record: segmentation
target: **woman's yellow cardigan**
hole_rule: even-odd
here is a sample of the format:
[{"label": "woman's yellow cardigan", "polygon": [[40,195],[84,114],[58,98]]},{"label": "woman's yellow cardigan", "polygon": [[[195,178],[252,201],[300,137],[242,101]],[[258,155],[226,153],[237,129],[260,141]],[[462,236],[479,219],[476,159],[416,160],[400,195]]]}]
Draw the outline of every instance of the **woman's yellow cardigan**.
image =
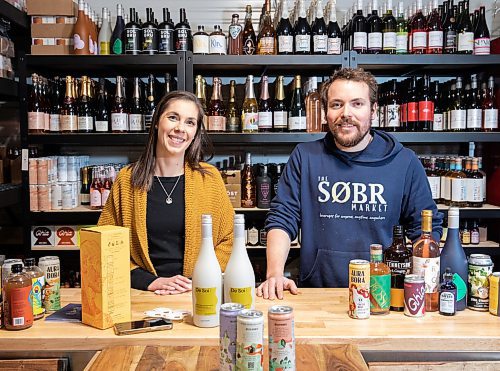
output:
[{"label": "woman's yellow cardigan", "polygon": [[[187,163],[185,167],[185,237],[183,275],[187,277],[191,277],[199,252],[201,241],[201,214],[211,214],[213,223],[213,241],[217,258],[223,272],[231,254],[233,239],[233,223],[234,211],[227,194],[221,175],[215,167],[206,163],[200,165],[209,172],[205,175],[191,168]],[[147,198],[147,192],[137,188],[132,187],[131,180],[132,171],[130,165],[120,171],[99,220],[98,225],[114,225],[128,227],[130,231],[131,270],[139,267],[156,275],[156,272],[149,255],[146,222]],[[163,219],[165,223],[169,222],[169,215],[155,215],[155,217]]]}]

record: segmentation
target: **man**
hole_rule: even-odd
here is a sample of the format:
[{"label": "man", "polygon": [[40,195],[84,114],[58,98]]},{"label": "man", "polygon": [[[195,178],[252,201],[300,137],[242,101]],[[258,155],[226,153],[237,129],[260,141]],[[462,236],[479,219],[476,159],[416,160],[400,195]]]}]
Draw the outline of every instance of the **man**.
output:
[{"label": "man", "polygon": [[405,148],[391,135],[371,129],[371,121],[377,110],[377,84],[372,74],[361,69],[344,68],[335,72],[322,89],[322,102],[330,129],[325,138],[317,141],[299,144],[292,153],[281,179],[266,222],[267,235],[267,280],[257,288],[257,295],[270,299],[283,298],[283,290],[289,290],[294,294],[298,293],[296,284],[283,276],[285,263],[290,247],[290,241],[296,238],[300,226],[301,233],[300,272],[299,287],[348,287],[348,262],[353,259],[369,259],[369,244],[379,243],[386,247],[390,245],[393,225],[405,225],[409,238],[414,240],[420,236],[420,214],[423,209],[432,209],[434,214],[433,223],[435,237],[440,238],[442,217],[434,203],[424,169],[413,152]]}]

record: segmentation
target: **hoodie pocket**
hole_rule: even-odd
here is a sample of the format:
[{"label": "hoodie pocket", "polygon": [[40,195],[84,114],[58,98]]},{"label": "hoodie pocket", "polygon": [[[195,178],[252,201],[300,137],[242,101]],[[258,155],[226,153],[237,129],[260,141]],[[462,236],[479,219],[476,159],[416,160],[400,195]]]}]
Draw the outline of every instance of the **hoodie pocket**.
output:
[{"label": "hoodie pocket", "polygon": [[311,271],[302,277],[299,284],[302,287],[348,287],[349,267],[349,262],[354,259],[368,259],[369,255],[366,251],[342,251],[319,249]]}]

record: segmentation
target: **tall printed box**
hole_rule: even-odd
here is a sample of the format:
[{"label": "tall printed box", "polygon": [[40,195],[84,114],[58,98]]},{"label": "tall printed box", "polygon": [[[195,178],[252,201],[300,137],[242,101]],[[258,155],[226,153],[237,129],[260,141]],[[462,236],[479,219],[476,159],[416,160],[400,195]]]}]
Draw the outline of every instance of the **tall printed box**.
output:
[{"label": "tall printed box", "polygon": [[81,268],[82,322],[93,327],[104,329],[112,327],[115,323],[131,321],[130,247],[129,232],[128,228],[113,226],[99,226],[80,230],[80,258]]}]

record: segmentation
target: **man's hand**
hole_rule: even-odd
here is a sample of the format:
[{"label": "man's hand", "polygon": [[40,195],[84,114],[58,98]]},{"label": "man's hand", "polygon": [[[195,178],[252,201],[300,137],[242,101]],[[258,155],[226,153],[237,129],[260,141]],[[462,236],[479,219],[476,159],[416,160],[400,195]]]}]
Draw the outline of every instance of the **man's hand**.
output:
[{"label": "man's hand", "polygon": [[294,281],[283,276],[271,276],[257,288],[257,296],[263,297],[265,299],[275,300],[276,296],[279,300],[283,299],[283,291],[288,290],[294,295],[298,294],[298,290],[296,285]]},{"label": "man's hand", "polygon": [[172,277],[160,277],[153,281],[148,287],[148,291],[152,291],[158,295],[169,295],[178,294],[191,291],[192,289],[192,283],[190,279],[185,277],[181,275],[177,275]]}]

